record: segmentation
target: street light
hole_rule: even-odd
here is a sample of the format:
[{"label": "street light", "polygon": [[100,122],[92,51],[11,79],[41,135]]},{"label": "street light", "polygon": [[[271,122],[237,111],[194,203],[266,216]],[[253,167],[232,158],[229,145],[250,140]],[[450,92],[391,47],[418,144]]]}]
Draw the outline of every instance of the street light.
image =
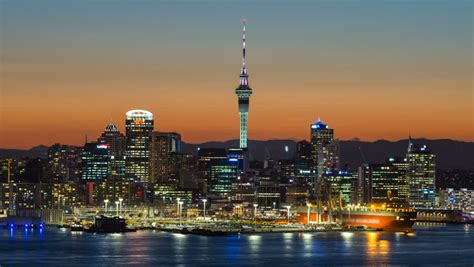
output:
[{"label": "street light", "polygon": [[116,207],[116,212],[118,218],[119,215],[119,201],[115,201]]},{"label": "street light", "polygon": [[254,219],[256,219],[257,215],[257,210],[258,204],[253,204],[254,208]]},{"label": "street light", "polygon": [[276,202],[273,202],[273,208],[275,211],[276,207]]},{"label": "street light", "polygon": [[177,200],[177,211],[179,214],[179,209],[180,203],[179,205],[180,201],[180,198],[179,197],[175,200]]},{"label": "street light", "polygon": [[104,200],[105,206],[105,213],[107,213],[107,209],[109,201],[110,200],[106,199]]},{"label": "street light", "polygon": [[119,213],[122,214],[122,206],[123,198],[119,198]]},{"label": "street light", "polygon": [[181,219],[182,221],[181,217],[182,219],[181,212],[183,202],[181,200],[179,203],[178,201],[179,215],[179,223],[181,227],[182,224]]},{"label": "street light", "polygon": [[291,206],[289,205],[285,207],[287,208],[288,223],[289,225],[290,219],[290,210]]},{"label": "street light", "polygon": [[203,210],[204,222],[206,219],[206,205],[207,199],[202,199],[203,205]]},{"label": "street light", "polygon": [[308,210],[307,211],[307,216],[308,214],[307,222],[309,226],[310,223],[310,215],[311,203],[307,203]]}]

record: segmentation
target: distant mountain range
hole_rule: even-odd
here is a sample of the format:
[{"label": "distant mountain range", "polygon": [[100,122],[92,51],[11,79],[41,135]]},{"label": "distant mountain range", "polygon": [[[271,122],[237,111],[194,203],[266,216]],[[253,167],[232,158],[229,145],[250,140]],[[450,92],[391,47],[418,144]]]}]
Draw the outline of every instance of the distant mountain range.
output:
[{"label": "distant mountain range", "polygon": [[[404,156],[409,141],[405,139],[393,142],[384,140],[369,142],[354,140],[340,141],[341,164],[347,164],[352,168],[356,168],[366,161],[373,163],[385,162],[388,157],[399,156]],[[437,155],[437,168],[442,169],[474,169],[474,142],[467,142],[444,139],[433,140],[425,139],[413,139],[414,143],[427,145],[432,152]],[[249,140],[249,146],[251,159],[258,160],[263,160],[266,158],[271,158],[276,160],[283,159],[290,159],[296,151],[296,141],[292,140],[271,140],[263,141]],[[10,149],[0,149],[0,158],[5,157],[19,158],[28,157],[46,157],[47,146],[37,146],[28,150]],[[198,144],[182,143],[182,152],[197,155],[197,148],[210,148],[208,147],[221,148],[238,147],[239,144],[238,140],[231,140],[220,142],[209,142]],[[288,152],[285,152],[285,146],[288,146]]]}]

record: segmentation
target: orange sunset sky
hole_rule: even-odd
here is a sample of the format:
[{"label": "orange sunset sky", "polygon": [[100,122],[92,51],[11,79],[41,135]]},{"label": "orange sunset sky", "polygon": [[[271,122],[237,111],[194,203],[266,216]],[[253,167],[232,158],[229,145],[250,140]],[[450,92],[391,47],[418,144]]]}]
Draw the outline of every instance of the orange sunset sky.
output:
[{"label": "orange sunset sky", "polygon": [[333,129],[338,139],[397,140],[407,137],[409,130],[415,138],[448,138],[473,142],[473,98],[472,1],[443,2],[371,1],[300,2],[280,1],[271,6],[262,1],[237,3],[232,2],[176,3],[163,1],[43,1],[1,1],[0,148],[29,148],[36,145],[58,143],[82,145],[86,134],[91,139],[97,138],[109,122],[114,122],[123,133],[126,110],[147,109],[155,115],[155,130],[180,132],[185,143],[237,139],[239,128],[236,89],[241,62],[241,17],[247,18],[247,48],[249,80],[254,92],[250,99],[249,139],[309,139],[309,125],[319,117]]}]

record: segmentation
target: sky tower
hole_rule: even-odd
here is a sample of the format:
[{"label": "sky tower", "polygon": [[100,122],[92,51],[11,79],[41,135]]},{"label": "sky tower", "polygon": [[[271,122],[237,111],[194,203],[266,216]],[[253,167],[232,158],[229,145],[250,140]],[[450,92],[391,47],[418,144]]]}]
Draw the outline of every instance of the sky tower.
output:
[{"label": "sky tower", "polygon": [[239,86],[235,91],[238,97],[238,101],[240,121],[240,148],[244,149],[247,148],[247,129],[248,117],[249,103],[249,99],[252,93],[252,89],[249,87],[247,70],[246,65],[246,47],[245,45],[246,39],[245,35],[246,31],[245,25],[246,19],[242,20],[243,26],[243,36],[242,41],[243,43],[242,68],[240,76],[240,82]]}]

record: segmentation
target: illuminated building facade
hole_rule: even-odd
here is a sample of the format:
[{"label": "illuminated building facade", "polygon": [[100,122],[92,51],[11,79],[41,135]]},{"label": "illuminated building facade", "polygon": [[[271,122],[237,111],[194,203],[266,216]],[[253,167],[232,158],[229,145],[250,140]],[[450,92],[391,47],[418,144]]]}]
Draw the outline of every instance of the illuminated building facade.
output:
[{"label": "illuminated building facade", "polygon": [[246,64],[246,54],[245,19],[243,22],[243,47],[242,68],[240,76],[240,80],[239,87],[234,91],[238,97],[238,103],[240,122],[240,148],[244,149],[247,148],[247,129],[248,121],[249,103],[249,99],[252,93],[252,90],[249,85]]},{"label": "illuminated building facade", "polygon": [[343,206],[349,204],[356,204],[358,199],[357,192],[358,173],[351,172],[347,170],[333,170],[331,171],[326,171],[323,175],[324,179],[330,183],[330,190],[333,198],[338,204],[341,199]]},{"label": "illuminated building facade", "polygon": [[192,191],[188,190],[179,189],[175,184],[154,184],[153,187],[152,192],[155,203],[174,203],[178,197],[179,198],[186,203],[191,204],[193,199],[193,195]]},{"label": "illuminated building facade", "polygon": [[150,181],[149,172],[150,146],[151,142],[151,136],[154,126],[153,115],[151,112],[143,110],[131,110],[126,113],[126,120],[125,124],[126,128],[126,138],[127,138],[125,155],[126,157],[126,173],[125,175],[127,179],[137,182],[146,182]]},{"label": "illuminated building facade", "polygon": [[67,154],[68,146],[59,144],[55,144],[49,147],[47,153],[48,162],[49,168],[50,173],[49,174],[51,181],[56,183],[59,182],[66,181],[68,172],[67,167]]},{"label": "illuminated building facade", "polygon": [[226,149],[208,148],[200,149],[198,153],[198,169],[201,182],[207,183],[207,187],[211,193],[222,195],[228,194],[232,189],[232,183],[237,182],[239,159],[234,157],[229,156]]},{"label": "illuminated building facade", "polygon": [[433,208],[435,205],[435,188],[436,170],[435,155],[430,152],[426,145],[419,146],[412,143],[411,138],[410,138],[407,156],[408,166],[407,178],[409,191],[408,201],[411,207],[416,208]]},{"label": "illuminated building facade", "polygon": [[338,164],[335,161],[337,157],[336,154],[338,150],[334,146],[334,133],[333,129],[330,129],[328,125],[324,124],[320,119],[315,123],[310,125],[311,143],[311,149],[312,167],[316,174],[317,181],[313,181],[315,182],[319,181],[325,171],[330,171],[333,165]]},{"label": "illuminated building facade", "polygon": [[90,181],[101,180],[108,178],[109,174],[109,167],[110,157],[109,146],[106,144],[102,144],[95,142],[86,143],[83,150],[81,158],[82,158],[82,180],[86,181]]},{"label": "illuminated building facade", "polygon": [[271,209],[274,208],[279,208],[281,204],[281,200],[282,190],[280,186],[276,183],[272,182],[262,182],[258,187],[257,185],[256,194],[256,195],[258,207],[263,208]]},{"label": "illuminated building facade", "polygon": [[110,123],[106,126],[105,130],[98,139],[98,142],[104,144],[108,144],[110,151],[110,155],[117,159],[123,159],[125,155],[126,143],[126,138],[118,129],[115,124],[111,123]]},{"label": "illuminated building facade", "polygon": [[440,192],[440,204],[441,208],[445,209],[454,210],[460,210],[464,212],[470,212],[474,211],[474,190],[470,190],[466,188],[462,188],[458,190],[452,188],[448,188]]},{"label": "illuminated building facade", "polygon": [[400,173],[397,167],[389,163],[387,164],[367,164],[361,167],[362,171],[359,173],[363,176],[361,180],[363,183],[363,202],[367,204],[370,203],[383,203],[396,202],[400,201],[399,196],[399,185],[401,177]]},{"label": "illuminated building facade", "polygon": [[409,192],[408,183],[408,177],[407,175],[409,166],[408,161],[406,157],[392,157],[388,158],[387,163],[392,165],[395,166],[399,173],[399,181],[398,194],[398,198],[401,202],[405,202],[408,203]]},{"label": "illuminated building facade", "polygon": [[97,182],[93,184],[92,188],[93,188],[92,193],[93,203],[97,205],[102,205],[104,202],[104,200],[108,200],[111,203],[115,203],[113,202],[120,200],[118,199],[123,199],[123,203],[131,203],[131,196],[134,192],[134,186],[133,182],[127,181],[100,181],[102,182]]},{"label": "illuminated building facade", "polygon": [[173,175],[175,162],[174,161],[173,155],[180,152],[181,140],[181,136],[177,133],[153,132],[151,137],[150,154],[150,182],[167,183]]}]

